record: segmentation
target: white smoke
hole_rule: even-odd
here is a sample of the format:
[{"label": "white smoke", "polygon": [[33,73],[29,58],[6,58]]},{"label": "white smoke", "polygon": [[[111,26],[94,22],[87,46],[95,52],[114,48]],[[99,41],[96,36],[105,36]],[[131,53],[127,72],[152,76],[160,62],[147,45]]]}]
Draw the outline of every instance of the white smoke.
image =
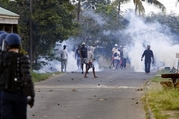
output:
[{"label": "white smoke", "polygon": [[135,14],[131,13],[130,13],[126,15],[126,17],[130,22],[129,26],[128,27],[125,31],[125,33],[131,36],[131,42],[130,46],[127,46],[129,51],[128,50],[129,55],[128,53],[131,62],[131,66],[138,72],[144,71],[144,62],[141,62],[141,57],[143,52],[146,48],[147,45],[151,45],[151,50],[153,51],[155,59],[155,67],[151,67],[154,69],[155,68],[160,68],[164,63],[164,66],[169,67],[175,67],[176,69],[177,62],[176,53],[178,53],[179,51],[179,45],[177,44],[175,44],[173,35],[171,33],[169,28],[157,22],[153,23],[145,23],[143,19],[139,17],[135,16]]},{"label": "white smoke", "polygon": [[106,23],[103,17],[98,14],[95,13],[94,10],[86,10],[85,12],[84,10],[83,16],[85,16],[92,19],[96,21],[96,23],[100,25],[101,26],[105,24]]},{"label": "white smoke", "polygon": [[[78,69],[75,57],[75,51],[74,47],[76,43],[74,39],[72,38],[67,39],[69,40],[64,41],[61,43],[57,42],[55,47],[54,48],[54,53],[57,58],[60,58],[60,50],[63,50],[63,45],[66,45],[67,47],[68,54],[67,67],[67,72],[81,72],[81,69]],[[37,61],[42,61],[46,63],[47,64],[43,65],[41,69],[37,71],[35,70],[33,71],[40,73],[58,72],[57,71],[61,72],[61,62],[55,59],[54,59],[51,61],[47,60],[43,57],[42,57]],[[94,62],[95,70],[96,71],[98,71],[96,72],[103,70],[99,68],[99,66],[98,62]],[[91,69],[88,71],[90,72],[93,70]],[[84,72],[85,70],[85,64],[84,66]],[[77,45],[76,46],[77,48]]]},{"label": "white smoke", "polygon": [[[132,66],[136,72],[144,72],[144,63],[141,59],[142,54],[146,48],[147,45],[150,45],[152,50],[154,54],[155,61],[155,65],[152,65],[151,69],[154,71],[155,70],[162,67],[173,67],[177,68],[178,59],[176,57],[176,53],[179,53],[179,45],[175,41],[175,36],[170,32],[170,28],[157,22],[151,23],[146,23],[142,17],[140,17],[136,16],[134,12],[128,12],[130,13],[126,13],[124,17],[129,21],[129,25],[128,26],[125,30],[121,31],[120,29],[116,32],[108,30],[104,30],[103,33],[106,35],[110,35],[117,36],[116,38],[120,37],[119,38],[119,42],[124,41],[124,43],[126,39],[119,36],[119,33],[125,35],[123,36],[128,35],[131,38],[129,43],[125,45],[126,49],[128,49],[128,54],[130,61],[131,68]],[[75,39],[71,38],[61,43],[63,44],[57,48],[61,50],[63,45],[67,45],[67,49],[69,53],[69,57],[67,67],[67,71],[80,71],[78,72],[82,71],[78,69],[74,55],[75,55],[73,50],[75,43],[76,45]],[[54,70],[61,71],[61,65],[59,61],[55,60],[51,61],[48,61],[48,65],[45,66],[41,69],[44,71],[49,71],[53,69],[54,67]],[[92,11],[87,11],[83,14],[91,18],[96,21],[99,25],[103,25],[106,23],[105,22],[104,18],[97,14]],[[95,62],[95,67],[96,71],[102,71],[99,67],[98,62]]]}]

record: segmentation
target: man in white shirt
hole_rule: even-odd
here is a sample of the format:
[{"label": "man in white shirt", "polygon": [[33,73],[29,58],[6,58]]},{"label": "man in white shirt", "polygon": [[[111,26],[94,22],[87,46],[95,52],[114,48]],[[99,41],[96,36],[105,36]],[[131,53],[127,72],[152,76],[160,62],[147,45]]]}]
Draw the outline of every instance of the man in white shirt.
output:
[{"label": "man in white shirt", "polygon": [[123,51],[123,59],[122,64],[124,65],[122,65],[125,70],[126,67],[126,62],[128,57],[128,53],[126,48],[124,46]]},{"label": "man in white shirt", "polygon": [[93,63],[95,59],[94,56],[94,54],[92,48],[88,48],[88,52],[87,61],[87,67],[84,77],[87,78],[87,74],[90,68],[92,68],[93,72],[94,78],[98,78],[95,73],[95,68]]},{"label": "man in white shirt", "polygon": [[120,56],[121,54],[119,53],[121,52],[117,50],[114,54],[114,69],[118,69],[118,65],[120,64],[121,57]]},{"label": "man in white shirt", "polygon": [[[112,49],[112,61],[110,65],[110,68],[116,69],[115,68],[114,64],[115,65],[114,59],[114,55],[117,51],[118,53],[118,44],[115,44],[113,48]],[[112,66],[111,67],[111,65],[112,65]]]},{"label": "man in white shirt", "polygon": [[66,49],[67,46],[65,44],[63,47],[63,51],[62,49],[60,53],[61,61],[61,72],[66,72],[67,65],[68,53]]}]

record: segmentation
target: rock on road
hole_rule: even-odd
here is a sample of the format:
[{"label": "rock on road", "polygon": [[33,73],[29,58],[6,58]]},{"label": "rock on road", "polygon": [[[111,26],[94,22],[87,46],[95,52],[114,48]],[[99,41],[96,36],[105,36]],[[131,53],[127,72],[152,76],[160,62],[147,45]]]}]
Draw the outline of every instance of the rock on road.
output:
[{"label": "rock on road", "polygon": [[69,72],[62,74],[54,76],[44,81],[39,82],[35,83],[35,88],[36,94],[34,108],[28,108],[27,112],[28,111],[27,115],[28,119],[146,119],[145,113],[142,101],[141,102],[141,97],[145,90],[139,90],[143,88],[143,84],[155,75],[153,74],[147,75],[143,72],[135,72],[130,68],[123,70],[119,70],[105,69],[100,72],[96,73],[99,78],[93,78],[92,72],[88,73],[88,78],[84,78],[84,75],[79,72]]}]

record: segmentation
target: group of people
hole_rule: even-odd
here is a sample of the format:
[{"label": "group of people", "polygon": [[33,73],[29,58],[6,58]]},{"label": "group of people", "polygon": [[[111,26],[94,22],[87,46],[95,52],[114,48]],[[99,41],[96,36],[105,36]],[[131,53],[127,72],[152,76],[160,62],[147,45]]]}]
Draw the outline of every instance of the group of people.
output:
[{"label": "group of people", "polygon": [[[95,68],[93,63],[94,61],[95,60],[93,51],[91,47],[89,47],[87,48],[84,42],[82,44],[78,45],[78,47],[75,52],[75,56],[77,67],[82,70],[82,75],[84,72],[84,77],[87,78],[87,75],[90,68],[92,68],[93,73],[94,77],[94,78],[98,78],[97,77],[95,73]],[[128,53],[126,48],[121,46],[118,49],[118,44],[115,44],[113,48],[112,49],[112,61],[110,65],[110,68],[116,69],[121,68],[119,69],[124,69],[126,68],[126,64],[128,57]],[[143,52],[142,56],[141,61],[143,61],[143,57],[145,57],[145,73],[148,74],[150,73],[150,68],[151,62],[154,63],[154,59],[153,52],[150,48],[150,45],[148,45],[146,50]],[[60,53],[61,57],[61,70],[62,72],[66,72],[67,61],[68,57],[68,53],[66,49],[67,46],[65,45],[64,44],[63,49]],[[84,70],[84,64],[85,66],[85,73]]]},{"label": "group of people", "polygon": [[112,49],[112,61],[110,65],[110,68],[116,69],[120,68],[121,69],[125,69],[126,67],[126,63],[128,56],[127,51],[125,47],[123,49],[121,45],[119,49],[118,47],[118,43],[117,45],[116,43]]},{"label": "group of people", "polygon": [[34,96],[35,98],[34,86],[30,70],[30,61],[28,56],[22,53],[20,53],[21,39],[19,35],[15,33],[8,33],[4,31],[0,31],[0,119],[27,119],[27,105],[28,105],[32,108],[34,104]]},{"label": "group of people", "polygon": [[[121,69],[125,69],[126,67],[126,62],[128,57],[128,53],[125,47],[123,49],[120,45],[120,48],[118,48],[118,44],[115,44],[113,48],[112,49],[112,61],[110,65],[110,68],[116,69],[120,68]],[[150,48],[150,45],[147,45],[147,49],[143,52],[141,59],[142,62],[144,57],[145,57],[144,64],[145,68],[145,72],[146,74],[150,74],[150,71],[151,63],[154,63],[154,57],[153,52]]]},{"label": "group of people", "polygon": [[[77,65],[79,70],[81,67],[82,73],[83,74],[84,72],[84,77],[87,78],[87,74],[90,72],[88,72],[91,67],[92,69],[92,70],[94,78],[97,78],[95,71],[95,68],[93,63],[95,60],[93,51],[92,47],[89,47],[87,48],[84,42],[80,45],[79,45],[75,52],[75,58],[77,61]],[[84,64],[85,66],[85,74],[84,71]]]},{"label": "group of people", "polygon": [[[93,72],[94,78],[97,78],[95,71],[95,68],[93,63],[94,61],[95,60],[93,51],[91,47],[86,47],[85,42],[81,43],[83,44],[78,45],[78,47],[75,51],[75,58],[77,62],[76,63],[79,71],[80,69],[82,72],[83,75],[84,73],[84,77],[87,78],[87,74],[90,72],[88,72],[91,67]],[[63,49],[61,51],[60,49],[60,54],[61,68],[61,72],[67,72],[67,65],[68,55],[67,46],[65,45],[63,45]],[[84,71],[84,67],[85,65],[85,69]]]}]

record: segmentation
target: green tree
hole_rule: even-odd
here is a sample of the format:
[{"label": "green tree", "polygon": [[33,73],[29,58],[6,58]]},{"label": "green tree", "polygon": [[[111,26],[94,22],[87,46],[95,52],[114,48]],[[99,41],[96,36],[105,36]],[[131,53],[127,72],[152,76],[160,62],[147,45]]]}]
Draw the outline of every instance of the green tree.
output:
[{"label": "green tree", "polygon": [[91,8],[95,9],[97,5],[102,4],[109,4],[112,2],[109,0],[86,0],[88,1],[84,0],[72,0],[72,4],[76,4],[77,8],[76,6],[77,10],[76,8],[77,21],[80,22],[80,18],[81,14],[79,13],[81,13],[81,9],[86,9]]},{"label": "green tree", "polygon": [[29,51],[29,22],[30,16],[29,1],[27,0],[17,0],[13,1],[9,0],[1,0],[1,2],[0,6],[11,11],[16,13],[20,15],[18,27],[18,32],[22,38],[22,44],[23,48],[27,51]]},{"label": "green tree", "polygon": [[6,9],[10,10],[20,15],[18,30],[20,35],[22,38],[23,45],[25,49],[29,51],[29,47],[30,25],[30,21],[32,18],[33,28],[33,58],[36,60],[39,55],[44,56],[50,54],[51,49],[55,44],[57,41],[61,41],[66,40],[69,36],[74,35],[79,33],[79,28],[78,30],[79,25],[74,21],[75,15],[73,9],[74,11],[75,6],[70,3],[69,1],[65,0],[32,0],[33,3],[32,8],[33,8],[32,15],[30,15],[30,0],[13,0],[15,1],[7,0],[2,0],[0,5]]},{"label": "green tree", "polygon": [[46,0],[36,0],[33,5],[33,12],[32,19],[34,24],[33,28],[33,43],[34,41],[33,46],[35,52],[36,50],[35,57],[36,57],[40,55],[45,56],[45,55],[49,55],[51,52],[51,48],[54,47],[54,46],[57,41],[61,41],[65,40],[70,36],[76,34],[78,31],[78,24],[73,21],[73,20],[75,17],[74,13],[73,15],[74,6],[69,3],[68,1],[64,0],[65,1],[53,0],[48,1]]},{"label": "green tree", "polygon": [[[141,14],[144,15],[145,11],[145,9],[142,3],[142,1],[146,1],[144,0],[133,0],[133,1],[135,5],[135,9],[136,13],[138,13],[140,16]],[[147,3],[153,4],[154,5],[162,10],[162,12],[164,12],[165,14],[166,8],[162,3],[157,0],[147,0]]]},{"label": "green tree", "polygon": [[117,7],[118,10],[118,14],[120,14],[121,6],[121,4],[124,4],[130,1],[131,0],[114,0],[116,1],[112,2],[111,7]]}]

